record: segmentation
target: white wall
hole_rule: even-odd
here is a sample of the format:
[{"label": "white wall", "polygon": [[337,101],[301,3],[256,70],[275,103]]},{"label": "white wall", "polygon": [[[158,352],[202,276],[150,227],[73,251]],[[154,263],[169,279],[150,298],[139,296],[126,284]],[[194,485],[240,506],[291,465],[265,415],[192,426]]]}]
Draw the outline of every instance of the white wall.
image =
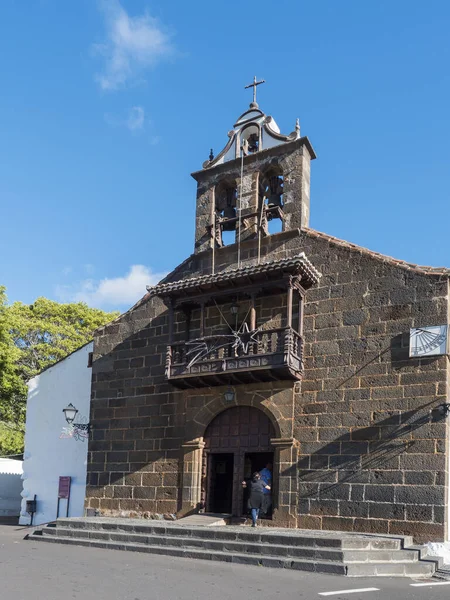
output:
[{"label": "white wall", "polygon": [[0,458],[0,517],[18,517],[21,505],[22,477],[22,461],[4,458]]},{"label": "white wall", "polygon": [[[28,389],[23,477],[22,506],[19,524],[29,524],[30,516],[25,512],[26,500],[32,500],[36,493],[37,511],[32,524],[40,524],[55,520],[59,477],[64,476],[72,476],[69,516],[83,516],[86,481],[87,455],[87,439],[78,440],[73,437],[67,437],[68,426],[62,411],[70,402],[79,410],[75,422],[87,422],[89,417],[92,369],[87,367],[89,354],[93,349],[93,343],[89,343],[31,380]],[[60,500],[60,516],[66,516],[66,500]]]}]

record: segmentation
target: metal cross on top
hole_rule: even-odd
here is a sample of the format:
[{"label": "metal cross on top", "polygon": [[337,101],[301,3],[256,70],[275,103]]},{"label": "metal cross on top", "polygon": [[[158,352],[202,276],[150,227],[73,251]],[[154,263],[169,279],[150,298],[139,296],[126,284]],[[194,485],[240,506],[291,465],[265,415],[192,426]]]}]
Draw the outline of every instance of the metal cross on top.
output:
[{"label": "metal cross on top", "polygon": [[257,81],[257,79],[255,75],[254,78],[253,83],[246,86],[245,85],[245,89],[247,89],[251,87],[253,87],[253,100],[252,104],[256,105],[257,107],[256,96],[256,89],[258,85],[265,83],[265,80],[263,80]]}]

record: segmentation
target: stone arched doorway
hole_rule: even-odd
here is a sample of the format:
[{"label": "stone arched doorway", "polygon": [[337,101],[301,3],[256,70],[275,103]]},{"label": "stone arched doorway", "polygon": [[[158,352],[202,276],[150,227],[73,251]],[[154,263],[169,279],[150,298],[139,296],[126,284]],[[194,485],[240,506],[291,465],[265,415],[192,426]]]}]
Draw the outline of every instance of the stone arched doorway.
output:
[{"label": "stone arched doorway", "polygon": [[275,438],[275,429],[269,418],[262,411],[250,406],[237,406],[225,410],[215,417],[207,427],[204,436],[204,444],[202,478],[202,504],[207,512],[224,513],[231,513],[235,515],[241,515],[245,513],[245,504],[244,491],[241,484],[242,480],[250,477],[253,471],[260,470],[269,462],[273,462],[274,450],[271,444],[271,439]]}]

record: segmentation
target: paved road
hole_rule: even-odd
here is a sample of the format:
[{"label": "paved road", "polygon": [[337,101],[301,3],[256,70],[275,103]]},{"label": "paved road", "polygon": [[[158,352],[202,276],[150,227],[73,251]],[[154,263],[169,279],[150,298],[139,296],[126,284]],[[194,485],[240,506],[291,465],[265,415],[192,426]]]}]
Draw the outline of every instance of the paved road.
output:
[{"label": "paved road", "polygon": [[[318,575],[299,572],[168,557],[163,557],[134,553],[31,542],[22,540],[28,530],[14,526],[0,526],[0,600],[194,600],[202,599],[209,600],[319,600],[325,598],[337,600],[448,600],[450,596],[450,585],[418,587],[411,587],[413,581],[387,578],[351,579],[338,576]],[[380,588],[376,591],[349,593],[323,596],[318,593],[361,588]]]}]

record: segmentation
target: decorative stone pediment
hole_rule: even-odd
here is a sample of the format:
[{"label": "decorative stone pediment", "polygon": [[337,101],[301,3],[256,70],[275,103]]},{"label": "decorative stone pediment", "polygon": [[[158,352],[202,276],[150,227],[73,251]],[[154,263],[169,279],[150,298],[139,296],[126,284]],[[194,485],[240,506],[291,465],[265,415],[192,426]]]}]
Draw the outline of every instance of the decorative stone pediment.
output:
[{"label": "decorative stone pediment", "polygon": [[203,168],[206,169],[235,159],[241,157],[243,151],[246,155],[277,146],[287,142],[291,142],[300,138],[300,127],[297,119],[294,131],[287,135],[281,134],[279,127],[272,117],[267,115],[258,108],[255,108],[252,103],[249,110],[245,111],[236,121],[232,130],[228,132],[229,140],[222,150],[214,157],[211,155],[209,160],[203,163]]}]

